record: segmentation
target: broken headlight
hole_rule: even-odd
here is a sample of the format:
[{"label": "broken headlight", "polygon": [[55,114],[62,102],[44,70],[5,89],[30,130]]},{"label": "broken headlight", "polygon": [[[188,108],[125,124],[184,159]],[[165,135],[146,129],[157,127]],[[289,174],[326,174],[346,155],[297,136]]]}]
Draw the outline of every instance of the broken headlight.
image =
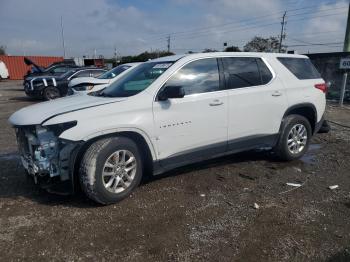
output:
[{"label": "broken headlight", "polygon": [[77,86],[73,88],[77,91],[88,91],[90,90],[95,86],[91,84],[89,85],[87,85]]},{"label": "broken headlight", "polygon": [[[77,121],[69,121],[71,122],[59,123],[61,124],[48,125],[40,128],[45,130],[46,131],[52,131],[57,137],[62,133],[67,130],[77,125]],[[38,133],[38,128],[37,131]]]},{"label": "broken headlight", "polygon": [[19,144],[22,157],[22,163],[27,171],[32,174],[45,175],[49,174],[50,177],[59,176],[63,179],[68,179],[68,165],[66,160],[74,144],[65,143],[59,139],[59,135],[66,130],[75,126],[78,122],[74,121],[68,122],[59,124],[44,126],[39,125],[17,131],[17,135],[21,142]]}]

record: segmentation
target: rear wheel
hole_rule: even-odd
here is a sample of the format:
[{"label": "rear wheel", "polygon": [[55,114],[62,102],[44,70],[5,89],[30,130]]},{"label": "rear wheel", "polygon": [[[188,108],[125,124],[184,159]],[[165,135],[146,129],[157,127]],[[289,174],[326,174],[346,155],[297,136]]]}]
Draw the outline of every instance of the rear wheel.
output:
[{"label": "rear wheel", "polygon": [[46,87],[43,92],[43,96],[45,100],[51,100],[56,99],[60,97],[60,93],[58,89],[56,87],[50,86],[48,87]]},{"label": "rear wheel", "polygon": [[131,139],[124,137],[117,137],[115,138],[108,138],[97,141],[90,146],[83,157],[80,168],[80,179],[83,190],[90,199],[102,204],[109,204],[117,202],[128,196],[140,183],[142,176],[142,160],[137,146]]},{"label": "rear wheel", "polygon": [[305,117],[298,115],[290,115],[285,118],[283,122],[281,132],[278,143],[275,148],[275,152],[280,159],[289,161],[297,159],[304,155],[308,149],[311,137],[312,137],[312,130],[311,126],[309,122]]}]

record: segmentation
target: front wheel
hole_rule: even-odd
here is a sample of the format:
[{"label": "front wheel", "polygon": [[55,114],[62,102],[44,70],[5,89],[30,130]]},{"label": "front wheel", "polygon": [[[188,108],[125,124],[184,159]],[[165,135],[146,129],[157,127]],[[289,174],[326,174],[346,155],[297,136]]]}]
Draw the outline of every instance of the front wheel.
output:
[{"label": "front wheel", "polygon": [[49,100],[51,100],[56,99],[60,97],[60,93],[58,89],[55,87],[51,86],[44,88],[43,95],[44,99],[48,101]]},{"label": "front wheel", "polygon": [[298,115],[290,115],[285,118],[282,125],[281,132],[278,142],[275,148],[275,151],[278,157],[282,160],[290,161],[293,160],[298,159],[305,154],[308,149],[309,145],[312,135],[312,130],[311,126],[309,122],[305,117]]},{"label": "front wheel", "polygon": [[109,204],[117,202],[128,196],[140,183],[142,176],[142,160],[137,146],[131,139],[124,137],[116,137],[114,138],[108,138],[97,141],[90,146],[85,153],[80,166],[80,179],[83,191],[91,199],[102,204]]}]

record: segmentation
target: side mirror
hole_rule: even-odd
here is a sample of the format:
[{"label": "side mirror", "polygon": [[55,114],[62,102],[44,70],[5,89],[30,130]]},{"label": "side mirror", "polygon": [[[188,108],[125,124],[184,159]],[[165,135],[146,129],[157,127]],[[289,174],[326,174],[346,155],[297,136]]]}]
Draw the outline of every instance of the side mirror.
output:
[{"label": "side mirror", "polygon": [[182,86],[168,86],[159,92],[158,97],[158,101],[165,101],[171,98],[182,98],[186,95],[185,94],[184,90]]}]

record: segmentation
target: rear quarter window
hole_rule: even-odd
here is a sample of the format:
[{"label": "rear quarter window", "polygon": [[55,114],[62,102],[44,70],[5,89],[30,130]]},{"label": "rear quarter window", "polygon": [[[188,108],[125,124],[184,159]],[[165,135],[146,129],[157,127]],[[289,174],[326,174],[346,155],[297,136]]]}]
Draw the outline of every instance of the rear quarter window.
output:
[{"label": "rear quarter window", "polygon": [[281,57],[276,58],[294,75],[299,79],[301,80],[310,79],[315,79],[322,78],[320,74],[308,58],[299,58]]}]

